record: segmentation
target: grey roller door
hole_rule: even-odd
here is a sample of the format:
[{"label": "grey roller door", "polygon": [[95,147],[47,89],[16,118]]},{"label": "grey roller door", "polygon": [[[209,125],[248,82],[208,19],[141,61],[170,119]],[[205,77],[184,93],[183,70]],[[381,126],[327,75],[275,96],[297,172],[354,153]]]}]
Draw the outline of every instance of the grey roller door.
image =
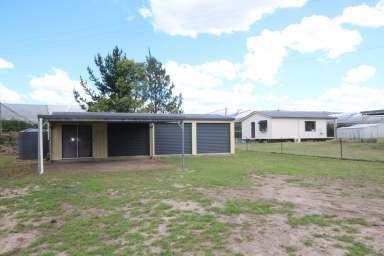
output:
[{"label": "grey roller door", "polygon": [[[174,154],[182,154],[181,128],[176,124],[155,124],[155,155]],[[184,124],[184,154],[192,154],[192,131],[191,124]]]},{"label": "grey roller door", "polygon": [[230,153],[230,124],[212,124],[208,123],[206,124],[197,124],[197,153]]},{"label": "grey roller door", "polygon": [[108,124],[108,156],[130,156],[145,155],[149,155],[149,124]]}]

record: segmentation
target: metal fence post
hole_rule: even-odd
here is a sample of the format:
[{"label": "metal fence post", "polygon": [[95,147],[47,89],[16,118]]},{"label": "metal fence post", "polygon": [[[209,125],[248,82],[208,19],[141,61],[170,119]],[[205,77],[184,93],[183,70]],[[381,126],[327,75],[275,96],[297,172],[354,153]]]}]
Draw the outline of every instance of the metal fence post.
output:
[{"label": "metal fence post", "polygon": [[340,145],[340,159],[343,159],[343,147],[342,140],[340,137],[339,141]]},{"label": "metal fence post", "polygon": [[283,152],[283,141],[281,138],[280,145],[280,150],[282,154]]}]

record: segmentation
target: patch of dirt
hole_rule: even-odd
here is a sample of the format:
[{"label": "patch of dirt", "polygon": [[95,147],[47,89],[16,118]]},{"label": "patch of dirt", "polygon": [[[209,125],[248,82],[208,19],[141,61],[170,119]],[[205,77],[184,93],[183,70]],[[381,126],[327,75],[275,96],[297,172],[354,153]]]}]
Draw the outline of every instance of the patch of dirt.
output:
[{"label": "patch of dirt", "polygon": [[11,231],[15,228],[18,223],[15,217],[12,215],[7,214],[7,215],[0,216],[0,231]]},{"label": "patch of dirt", "polygon": [[195,213],[201,214],[205,214],[206,212],[204,208],[199,204],[195,202],[189,201],[182,201],[184,202],[173,200],[162,200],[162,202],[171,206],[172,206],[173,209],[181,211],[191,211]]},{"label": "patch of dirt", "polygon": [[78,215],[81,217],[103,217],[109,215],[109,213],[107,210],[99,208],[98,208],[78,209],[72,205],[68,203],[62,203],[62,205],[61,206],[64,211],[71,214]]},{"label": "patch of dirt", "polygon": [[65,186],[64,184],[64,188],[70,190],[76,190],[80,188],[80,184],[66,184]]},{"label": "patch of dirt", "polygon": [[88,161],[78,162],[74,161],[68,162],[63,161],[61,162],[54,162],[46,164],[46,171],[50,172],[54,172],[75,171],[132,171],[149,170],[153,170],[166,169],[174,167],[173,165],[166,163],[156,159],[142,158],[144,159],[127,159],[95,161]]},{"label": "patch of dirt", "polygon": [[16,155],[17,153],[17,147],[12,145],[0,145],[0,155]]},{"label": "patch of dirt", "polygon": [[[272,175],[260,176],[252,175],[254,187],[237,189],[231,188],[197,189],[211,200],[213,205],[219,206],[230,200],[270,201],[287,202],[294,204],[293,214],[297,216],[312,215],[326,215],[333,216],[338,219],[361,218],[373,225],[368,226],[358,225],[350,225],[359,232],[353,235],[355,239],[374,249],[377,253],[384,253],[384,200],[377,198],[362,198],[363,194],[372,189],[377,189],[380,184],[370,183],[357,185],[348,181],[335,179],[317,180],[306,177],[298,177],[293,183],[292,176],[280,175]],[[346,250],[335,246],[338,242],[334,237],[342,235],[351,235],[340,227],[334,225],[323,227],[316,225],[305,225],[293,227],[288,224],[288,216],[284,214],[263,215],[241,214],[234,214],[230,215],[219,215],[219,220],[225,223],[234,224],[236,228],[231,231],[228,240],[231,251],[245,255],[287,255],[287,246],[295,246],[297,255],[343,255]],[[302,241],[313,240],[312,246],[305,246]],[[365,237],[372,237],[368,241]]]},{"label": "patch of dirt", "polygon": [[172,187],[178,188],[176,189],[180,189],[189,188],[193,186],[189,184],[180,184],[176,183],[172,185],[174,186]]},{"label": "patch of dirt", "polygon": [[108,195],[112,198],[116,198],[122,196],[122,193],[119,191],[111,189],[108,189],[107,191]]},{"label": "patch of dirt", "polygon": [[[335,233],[329,228],[320,228],[312,225],[309,229],[293,229],[287,224],[285,215],[268,215],[266,216],[258,216],[258,218],[254,218],[251,216],[243,216],[246,220],[247,225],[242,228],[238,227],[232,230],[230,238],[228,240],[229,248],[235,253],[239,253],[243,255],[287,255],[286,247],[291,246],[296,248],[297,255],[306,255],[310,256],[315,255],[344,255],[345,251],[334,247],[334,241],[327,238]],[[302,242],[308,239],[313,239],[312,235],[317,234],[322,234],[325,233],[328,235],[323,238],[318,238],[311,247],[305,247]]]},{"label": "patch of dirt", "polygon": [[0,189],[0,198],[12,198],[29,195],[32,192],[37,191],[39,190],[39,186],[25,186],[27,187],[17,188],[4,188]]},{"label": "patch of dirt", "polygon": [[27,231],[18,233],[12,233],[7,236],[3,238],[0,238],[0,254],[3,254],[11,252],[15,250],[28,247],[31,243],[37,239],[39,235],[39,232],[35,230],[31,230]]}]

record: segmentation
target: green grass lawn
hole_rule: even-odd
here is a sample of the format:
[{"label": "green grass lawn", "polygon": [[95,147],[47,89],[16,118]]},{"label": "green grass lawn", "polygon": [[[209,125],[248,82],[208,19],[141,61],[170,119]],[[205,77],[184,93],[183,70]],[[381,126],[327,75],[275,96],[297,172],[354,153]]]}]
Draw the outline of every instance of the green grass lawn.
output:
[{"label": "green grass lawn", "polygon": [[[8,254],[28,255],[34,253],[49,255],[65,252],[70,255],[109,255],[113,254],[144,255],[152,254],[165,255],[179,255],[189,252],[198,252],[205,255],[218,254],[231,254],[225,240],[232,228],[231,224],[223,223],[217,218],[216,213],[227,214],[288,214],[294,206],[283,202],[263,202],[229,201],[221,208],[211,207],[211,201],[196,189],[199,188],[246,188],[252,185],[249,173],[261,175],[269,173],[278,174],[343,178],[384,182],[384,168],[382,163],[364,162],[286,155],[273,154],[262,152],[241,152],[233,156],[213,157],[190,157],[186,159],[187,170],[172,169],[166,170],[115,172],[79,172],[47,173],[42,176],[31,175],[16,176],[2,175],[15,164],[15,157],[0,156],[0,192],[8,191],[7,195],[15,191],[16,197],[0,196],[0,216],[10,215],[17,220],[17,225],[10,231],[0,230],[0,239],[14,232],[26,232],[32,229],[38,231],[38,238],[27,247]],[[203,208],[202,212],[181,210],[164,203],[167,199],[179,202],[195,202]],[[177,165],[181,159],[174,158],[165,160]],[[180,189],[175,184],[188,184]]]},{"label": "green grass lawn", "polygon": [[[339,142],[332,140],[333,141],[317,142],[305,142],[299,143],[287,142],[283,142],[283,144],[277,142],[273,143],[249,143],[248,145],[242,144],[237,145],[238,150],[244,151],[248,150],[253,151],[270,152],[303,155],[318,156],[322,156],[336,158],[340,158],[341,154],[340,155],[341,150]],[[371,143],[361,142],[345,141],[342,146],[343,148],[343,157],[350,159],[357,159],[377,161],[384,161],[384,143]]]}]

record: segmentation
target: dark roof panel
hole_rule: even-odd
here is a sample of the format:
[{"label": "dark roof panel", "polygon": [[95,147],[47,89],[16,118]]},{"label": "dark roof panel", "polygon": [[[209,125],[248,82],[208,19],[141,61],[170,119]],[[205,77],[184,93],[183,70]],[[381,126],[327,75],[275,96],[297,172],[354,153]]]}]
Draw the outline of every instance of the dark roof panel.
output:
[{"label": "dark roof panel", "polygon": [[361,114],[366,115],[384,115],[384,109],[380,110],[376,110],[366,111],[362,111]]},{"label": "dark roof panel", "polygon": [[219,115],[207,114],[166,114],[144,113],[127,113],[105,112],[55,112],[49,115],[42,115],[38,116],[48,120],[54,120],[58,121],[62,120],[71,121],[171,121],[190,120],[188,121],[197,120],[205,120],[232,121],[235,119],[231,117],[227,117]]}]

